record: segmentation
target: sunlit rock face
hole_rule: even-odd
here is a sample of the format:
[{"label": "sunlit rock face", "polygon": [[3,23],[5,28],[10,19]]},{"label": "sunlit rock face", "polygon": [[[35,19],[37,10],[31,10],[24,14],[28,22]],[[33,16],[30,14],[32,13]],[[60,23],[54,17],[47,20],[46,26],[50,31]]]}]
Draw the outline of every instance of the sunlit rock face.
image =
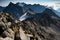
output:
[{"label": "sunlit rock face", "polygon": [[[16,30],[18,29],[16,28],[16,30],[15,29],[14,27],[18,27],[15,23],[17,23],[17,22],[15,22],[14,18],[9,13],[3,13],[3,12],[0,12],[0,40],[15,40],[16,38],[13,38],[16,37],[15,34],[16,34]],[[15,26],[16,25],[16,26]],[[14,29],[13,28],[14,28]],[[18,38],[18,37],[17,37]]]},{"label": "sunlit rock face", "polygon": [[4,38],[0,38],[0,40],[14,40],[8,37]]}]

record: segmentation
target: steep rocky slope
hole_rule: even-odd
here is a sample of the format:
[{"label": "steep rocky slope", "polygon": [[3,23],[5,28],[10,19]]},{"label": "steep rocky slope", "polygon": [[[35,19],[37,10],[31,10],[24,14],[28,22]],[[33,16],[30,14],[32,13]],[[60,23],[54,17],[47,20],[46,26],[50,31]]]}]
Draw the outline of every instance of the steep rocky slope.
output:
[{"label": "steep rocky slope", "polygon": [[[2,14],[0,13],[2,19],[0,21],[1,24],[0,24],[1,26],[0,27],[3,27],[3,30],[1,29],[0,30],[2,30],[0,34],[1,37],[1,35],[4,31],[7,31],[8,29],[11,29],[9,34],[9,30],[8,33],[9,35],[7,35],[5,34],[5,36],[3,36],[5,38],[6,37],[12,38],[13,40],[24,40],[25,38],[26,40],[60,40],[60,18],[55,15],[54,15],[50,13],[50,14],[47,12],[46,13],[45,12],[40,14],[31,14],[31,13],[27,13],[29,15],[30,15],[27,19],[24,20],[24,21],[17,21],[17,20],[14,20],[14,18],[12,16],[8,16],[12,14],[8,14],[8,13],[3,13]],[[30,16],[33,16],[33,17],[30,17]],[[24,35],[22,36],[22,34]],[[4,15],[6,15],[4,16]],[[2,24],[2,23],[4,23]],[[5,32],[5,33],[7,33]],[[10,34],[10,33],[12,33]],[[25,15],[26,16],[26,15]],[[7,29],[7,30],[6,30]],[[4,35],[4,34],[3,34]],[[11,35],[11,36],[10,35]],[[12,36],[13,35],[13,36]],[[7,39],[8,39],[8,38]]]},{"label": "steep rocky slope", "polygon": [[[23,23],[23,26],[22,25],[23,29],[24,29],[25,33],[32,34],[35,38],[38,38],[38,40],[42,39],[41,40],[60,40],[60,19],[59,20],[55,18],[53,18],[50,15],[47,14],[44,14],[44,16],[41,16],[42,18],[39,19],[38,17],[36,18],[36,17],[31,19],[28,19],[22,22]],[[40,16],[39,17],[40,17]]]}]

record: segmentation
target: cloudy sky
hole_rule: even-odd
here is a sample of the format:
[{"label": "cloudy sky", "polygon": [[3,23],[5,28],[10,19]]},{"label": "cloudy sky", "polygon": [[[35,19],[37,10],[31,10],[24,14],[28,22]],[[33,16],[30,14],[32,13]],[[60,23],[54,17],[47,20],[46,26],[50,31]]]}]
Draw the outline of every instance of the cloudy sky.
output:
[{"label": "cloudy sky", "polygon": [[44,5],[49,7],[53,7],[52,8],[59,11],[60,13],[60,0],[0,0],[0,6],[6,6],[10,3],[9,2],[17,3],[18,2],[24,2],[28,4],[37,4]]}]

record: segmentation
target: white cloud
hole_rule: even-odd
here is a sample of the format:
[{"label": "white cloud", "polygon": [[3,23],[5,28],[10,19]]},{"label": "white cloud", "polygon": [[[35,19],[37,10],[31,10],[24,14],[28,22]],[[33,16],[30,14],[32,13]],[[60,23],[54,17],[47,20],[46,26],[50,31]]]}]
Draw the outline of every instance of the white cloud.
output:
[{"label": "white cloud", "polygon": [[41,2],[38,4],[44,5],[48,7],[52,7],[53,9],[58,10],[60,8],[60,4],[57,4],[60,2]]}]

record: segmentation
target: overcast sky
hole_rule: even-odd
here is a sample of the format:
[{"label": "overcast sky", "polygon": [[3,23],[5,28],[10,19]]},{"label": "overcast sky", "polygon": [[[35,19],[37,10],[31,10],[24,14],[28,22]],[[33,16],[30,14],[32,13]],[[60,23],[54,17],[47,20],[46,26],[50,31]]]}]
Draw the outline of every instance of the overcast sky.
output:
[{"label": "overcast sky", "polygon": [[60,7],[60,0],[0,0],[0,6],[6,6],[10,3],[9,2],[17,3],[18,2],[24,2],[28,4],[39,4],[44,5],[49,7],[53,7],[53,9],[58,10]]}]

